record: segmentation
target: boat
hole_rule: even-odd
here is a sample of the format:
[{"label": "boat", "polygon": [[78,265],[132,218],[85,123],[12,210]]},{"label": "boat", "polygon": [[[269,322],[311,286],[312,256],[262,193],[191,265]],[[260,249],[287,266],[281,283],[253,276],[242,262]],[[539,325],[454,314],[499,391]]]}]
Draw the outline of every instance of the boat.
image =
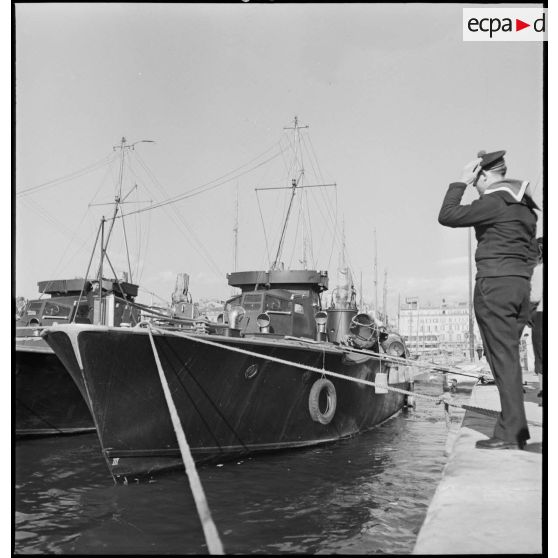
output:
[{"label": "boat", "polygon": [[100,309],[114,308],[104,321],[118,326],[124,323],[138,323],[140,312],[131,305],[138,291],[138,286],[126,282],[103,278],[100,291],[98,281],[76,278],[44,281],[37,282],[41,298],[29,300],[16,315],[15,326],[15,432],[17,438],[93,432],[95,428],[91,414],[79,390],[59,359],[41,336],[43,328],[60,323],[99,323],[98,313]]},{"label": "boat", "polygon": [[[78,386],[94,418],[103,456],[115,481],[127,482],[181,467],[183,463],[159,374],[163,374],[195,462],[224,461],[250,454],[309,447],[338,441],[373,428],[404,408],[406,393],[389,388],[410,389],[410,378],[406,367],[387,362],[385,353],[405,358],[407,351],[402,337],[385,329],[373,315],[357,311],[354,288],[337,288],[329,308],[322,307],[322,295],[328,288],[328,272],[314,269],[286,269],[280,261],[283,234],[273,263],[268,270],[235,271],[227,275],[228,284],[238,292],[228,299],[218,320],[196,319],[156,324],[144,323],[128,328],[82,324],[59,324],[45,329],[41,335],[58,356]],[[291,204],[300,183],[293,178]]]},{"label": "boat", "polygon": [[[123,137],[120,144],[112,148],[121,150],[119,182],[113,205],[113,213],[108,234],[104,234],[106,219],[102,218],[85,278],[59,279],[38,282],[39,298],[28,301],[20,298],[16,311],[14,348],[15,352],[15,433],[17,438],[86,433],[95,431],[94,422],[88,407],[76,384],[68,374],[59,358],[43,339],[41,333],[45,327],[62,323],[103,324],[119,327],[138,324],[144,312],[149,316],[149,310],[135,303],[139,286],[128,280],[132,271],[123,272],[120,278],[106,278],[102,265],[108,261],[112,272],[116,275],[108,256],[107,249],[116,218],[127,196],[122,196],[124,156],[135,144],[128,144]],[[89,278],[89,271],[98,242],[100,246],[99,268],[94,278]]]}]

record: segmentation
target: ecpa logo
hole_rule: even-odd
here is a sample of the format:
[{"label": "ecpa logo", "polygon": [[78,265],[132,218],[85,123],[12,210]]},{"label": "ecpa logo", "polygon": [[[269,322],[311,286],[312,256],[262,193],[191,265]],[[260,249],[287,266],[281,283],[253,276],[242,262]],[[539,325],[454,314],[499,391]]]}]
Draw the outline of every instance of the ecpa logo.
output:
[{"label": "ecpa logo", "polygon": [[463,8],[463,41],[538,41],[547,40],[547,10],[542,8]]}]

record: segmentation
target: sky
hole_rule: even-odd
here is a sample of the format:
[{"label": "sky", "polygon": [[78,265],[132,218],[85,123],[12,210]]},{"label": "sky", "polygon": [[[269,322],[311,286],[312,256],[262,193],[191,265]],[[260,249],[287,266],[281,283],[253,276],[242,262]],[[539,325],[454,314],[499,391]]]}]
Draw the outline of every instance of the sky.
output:
[{"label": "sky", "polygon": [[[141,285],[143,302],[169,300],[177,273],[188,272],[193,298],[230,296],[225,274],[234,270],[234,228],[238,195],[238,270],[267,268],[275,252],[290,190],[255,191],[255,187],[288,187],[296,176],[287,149],[293,142],[293,118],[298,116],[304,147],[304,184],[336,183],[337,187],[301,190],[295,198],[282,258],[287,268],[301,267],[303,230],[312,231],[312,266],[330,271],[330,287],[335,287],[343,227],[347,260],[365,300],[375,300],[374,261],[376,252],[379,303],[387,271],[387,310],[393,314],[399,299],[418,295],[421,305],[468,299],[468,231],[439,226],[437,217],[448,183],[459,180],[462,168],[481,150],[507,150],[508,176],[531,181],[536,201],[542,206],[543,66],[541,42],[463,42],[461,4],[16,4],[15,50],[16,118],[15,291],[18,296],[37,297],[37,281],[85,275],[102,215],[110,217],[119,179],[121,137],[130,144],[147,139],[156,143],[139,143],[125,152],[122,195],[129,194],[125,211],[146,207],[208,184],[214,188],[188,199],[125,218],[126,238],[120,220],[116,221],[108,253],[117,274],[128,268],[124,244],[129,243],[131,277]],[[469,188],[463,201],[471,202],[477,195]]]}]

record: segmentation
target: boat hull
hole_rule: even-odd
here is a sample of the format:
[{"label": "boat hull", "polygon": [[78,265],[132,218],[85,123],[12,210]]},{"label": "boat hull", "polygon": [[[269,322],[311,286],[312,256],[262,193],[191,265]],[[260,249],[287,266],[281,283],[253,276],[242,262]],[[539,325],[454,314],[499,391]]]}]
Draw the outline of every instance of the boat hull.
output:
[{"label": "boat hull", "polygon": [[17,438],[36,437],[93,432],[95,428],[91,414],[83,397],[75,383],[51,348],[40,337],[16,342],[15,357],[15,429]]},{"label": "boat hull", "polygon": [[[384,372],[383,365],[374,358],[360,356],[356,358],[330,346],[291,341],[207,336],[175,336],[167,331],[153,334],[156,349],[184,432],[196,461],[225,460],[252,453],[297,448],[332,442],[374,427],[401,409],[405,402],[405,395],[392,392],[378,394],[373,387],[334,377],[329,378],[334,387],[336,402],[333,417],[326,425],[310,409],[313,387],[323,374],[247,354],[241,351],[248,351],[335,372],[348,377],[374,381],[378,372]],[[54,350],[88,399],[107,464],[116,479],[148,475],[161,470],[179,467],[182,462],[147,330],[80,326],[62,326],[45,332],[45,339]],[[407,389],[410,385],[405,380],[391,385]],[[324,389],[315,404],[323,406]]]}]

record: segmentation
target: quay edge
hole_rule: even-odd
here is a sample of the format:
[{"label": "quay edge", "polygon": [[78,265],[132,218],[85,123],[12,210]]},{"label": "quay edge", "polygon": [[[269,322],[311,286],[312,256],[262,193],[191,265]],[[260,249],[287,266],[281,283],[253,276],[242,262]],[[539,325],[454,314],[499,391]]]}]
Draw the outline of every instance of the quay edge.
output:
[{"label": "quay edge", "polygon": [[[543,553],[542,452],[543,431],[542,426],[529,425],[531,437],[524,450],[487,450],[474,448],[476,441],[491,436],[495,419],[468,410],[466,414],[452,449],[440,483],[433,497],[412,554],[539,554]],[[496,385],[477,385],[473,388],[470,405],[499,410],[499,399]],[[525,408],[528,420],[537,422],[542,425],[542,408],[538,404],[536,375],[526,378]]]}]

